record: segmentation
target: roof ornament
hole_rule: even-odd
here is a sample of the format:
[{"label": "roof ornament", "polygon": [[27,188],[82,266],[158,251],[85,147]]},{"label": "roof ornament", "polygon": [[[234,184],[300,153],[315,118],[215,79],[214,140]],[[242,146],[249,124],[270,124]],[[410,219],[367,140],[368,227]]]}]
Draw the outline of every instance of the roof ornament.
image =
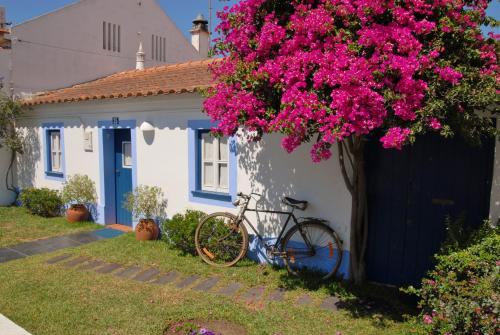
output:
[{"label": "roof ornament", "polygon": [[[139,48],[136,54],[136,70],[140,70],[141,71],[145,69],[145,53],[143,50],[142,39],[139,44]],[[141,34],[139,31],[138,35],[141,36]]]},{"label": "roof ornament", "polygon": [[193,21],[193,26],[191,31],[197,31],[202,30],[200,31],[208,32],[208,22],[203,15],[204,14],[198,14],[196,18]]}]

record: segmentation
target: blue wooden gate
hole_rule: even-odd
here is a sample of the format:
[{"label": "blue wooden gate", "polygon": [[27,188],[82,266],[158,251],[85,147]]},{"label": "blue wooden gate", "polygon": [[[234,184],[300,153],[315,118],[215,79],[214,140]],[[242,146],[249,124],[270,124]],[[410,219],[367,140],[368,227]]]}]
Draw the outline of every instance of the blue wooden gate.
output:
[{"label": "blue wooden gate", "polygon": [[115,148],[115,186],[116,208],[116,222],[125,225],[132,226],[132,216],[130,212],[124,208],[123,204],[127,193],[132,191],[132,174],[133,162],[132,155],[131,134],[130,129],[116,129],[114,134]]},{"label": "blue wooden gate", "polygon": [[425,273],[432,267],[434,254],[438,251],[445,238],[445,219],[447,215],[456,218],[464,214],[467,226],[475,227],[488,217],[493,167],[494,147],[494,139],[486,139],[481,147],[472,147],[459,138],[444,139],[436,135],[427,135],[417,139],[413,146],[408,146],[401,151],[383,149],[378,141],[369,141],[366,150],[366,167],[368,183],[369,221],[369,238],[367,254],[367,272],[369,280],[401,286],[410,284],[417,285]]}]

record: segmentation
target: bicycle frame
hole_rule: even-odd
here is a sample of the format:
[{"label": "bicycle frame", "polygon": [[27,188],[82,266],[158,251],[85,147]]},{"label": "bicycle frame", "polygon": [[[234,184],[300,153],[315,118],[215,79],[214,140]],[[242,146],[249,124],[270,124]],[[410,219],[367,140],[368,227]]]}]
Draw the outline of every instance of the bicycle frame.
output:
[{"label": "bicycle frame", "polygon": [[[263,243],[264,239],[255,228],[245,215],[246,212],[264,213],[271,214],[287,215],[287,218],[276,240],[276,242],[271,246],[277,250],[279,250],[278,248],[289,224],[292,218],[295,224],[300,227],[299,222],[295,216],[294,213],[295,208],[292,207],[291,211],[262,210],[257,208],[257,206],[254,208],[248,208],[250,202],[251,196],[249,199],[245,199],[245,205],[241,207],[239,214],[238,212],[237,222],[241,224],[244,219],[260,241]],[[309,244],[309,240],[305,239],[307,244]],[[269,247],[265,243],[266,248]],[[311,247],[310,245],[307,246]]]}]

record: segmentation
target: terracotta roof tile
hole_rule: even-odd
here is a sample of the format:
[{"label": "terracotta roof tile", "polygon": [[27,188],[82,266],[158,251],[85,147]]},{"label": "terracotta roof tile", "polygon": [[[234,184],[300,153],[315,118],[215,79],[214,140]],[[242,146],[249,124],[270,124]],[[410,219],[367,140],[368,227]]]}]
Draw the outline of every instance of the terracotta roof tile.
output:
[{"label": "terracotta roof tile", "polygon": [[34,105],[81,101],[101,99],[110,99],[145,96],[163,95],[168,94],[192,92],[209,87],[211,82],[211,76],[209,72],[209,64],[217,61],[217,59],[197,61],[189,62],[150,68],[143,70],[132,70],[118,73],[99,79],[89,82],[76,85],[72,87],[46,92],[28,99],[23,100],[25,105]]}]

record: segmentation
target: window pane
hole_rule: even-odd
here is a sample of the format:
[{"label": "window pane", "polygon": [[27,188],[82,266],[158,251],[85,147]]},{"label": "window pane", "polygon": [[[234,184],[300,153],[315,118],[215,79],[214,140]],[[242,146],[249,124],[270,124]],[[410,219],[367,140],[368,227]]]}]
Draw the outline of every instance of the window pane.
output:
[{"label": "window pane", "polygon": [[116,51],[116,24],[113,24],[113,51]]},{"label": "window pane", "polygon": [[118,36],[117,43],[118,41],[117,50],[119,52],[121,52],[121,27],[122,26],[118,25]]},{"label": "window pane", "polygon": [[103,22],[103,49],[106,49],[106,22]]},{"label": "window pane", "polygon": [[203,159],[205,160],[212,161],[214,156],[214,139],[209,133],[205,133],[203,134],[202,134],[203,154]]},{"label": "window pane", "polygon": [[228,165],[224,163],[225,164],[219,164],[219,187],[226,189],[228,188],[228,173],[229,173],[228,169]]},{"label": "window pane", "polygon": [[213,163],[204,163],[203,166],[203,185],[206,186],[213,186],[214,182],[214,170]]},{"label": "window pane", "polygon": [[108,43],[108,48],[106,49],[111,50],[111,34],[112,24],[110,23],[108,23],[108,34],[107,38],[108,37],[107,41]]},{"label": "window pane", "polygon": [[155,47],[154,49],[155,37],[156,36],[152,35],[151,46],[151,58],[154,59]]},{"label": "window pane", "polygon": [[60,156],[58,153],[54,152],[51,155],[51,171],[55,172],[59,172],[60,170]]},{"label": "window pane", "polygon": [[219,139],[219,160],[222,161],[227,161],[228,159],[228,138],[226,137]]},{"label": "window pane", "polygon": [[51,139],[51,151],[56,152],[60,151],[60,134],[58,131],[54,131],[50,133]]},{"label": "window pane", "polygon": [[123,166],[126,167],[131,167],[132,165],[132,160],[131,143],[129,142],[122,142]]}]

